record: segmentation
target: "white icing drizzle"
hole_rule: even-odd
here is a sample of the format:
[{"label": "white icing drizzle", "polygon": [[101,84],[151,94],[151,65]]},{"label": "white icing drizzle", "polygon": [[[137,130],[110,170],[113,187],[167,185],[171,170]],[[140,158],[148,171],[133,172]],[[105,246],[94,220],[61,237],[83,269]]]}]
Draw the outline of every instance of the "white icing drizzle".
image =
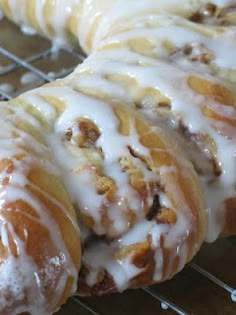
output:
[{"label": "white icing drizzle", "polygon": [[[96,46],[100,49],[107,45],[114,43],[123,43],[127,46],[131,40],[142,38],[147,38],[153,46],[151,53],[157,58],[170,57],[171,62],[178,64],[187,69],[192,69],[196,68],[196,62],[192,62],[190,57],[182,55],[182,62],[178,62],[178,56],[174,53],[179,50],[183,50],[187,44],[193,47],[192,60],[195,56],[208,53],[212,59],[211,65],[207,64],[202,61],[202,71],[206,71],[210,67],[236,69],[236,66],[234,52],[236,48],[236,37],[234,29],[231,29],[226,27],[210,28],[207,30],[180,17],[164,14],[149,15],[145,16],[142,16],[142,20],[139,19],[134,21],[132,27],[129,25],[128,31],[123,30],[119,30],[119,33],[110,37]],[[220,49],[224,45],[224,50]],[[197,48],[193,48],[195,44]],[[154,44],[158,42],[158,45]]]},{"label": "white icing drizzle", "polygon": [[[181,4],[176,0],[158,1],[158,3],[154,0],[148,0],[138,3],[134,0],[122,0],[118,1],[102,0],[61,0],[52,4],[50,0],[37,0],[33,9],[37,23],[40,29],[40,32],[51,38],[58,46],[70,45],[67,32],[68,25],[67,23],[69,18],[73,17],[79,22],[77,30],[73,29],[74,35],[79,38],[80,44],[86,52],[90,51],[91,47],[87,47],[87,40],[90,35],[90,30],[99,16],[100,21],[93,38],[93,47],[96,48],[102,39],[106,38],[114,29],[117,30],[125,21],[130,20],[129,25],[133,27],[133,17],[138,17],[147,13],[152,14],[153,12],[160,13],[166,12],[190,17],[192,13],[204,8],[210,2],[206,0],[188,0]],[[11,12],[11,18],[25,29],[30,25],[27,8],[27,0],[21,1],[20,11],[16,0],[8,0],[8,4]],[[229,7],[235,4],[233,0],[212,0],[211,3],[219,7]],[[50,34],[46,20],[44,17],[44,9],[50,10],[50,24],[55,32],[55,34]],[[81,5],[83,8],[83,15],[77,8]]]},{"label": "white icing drizzle", "polygon": [[92,247],[84,253],[84,262],[88,264],[92,269],[88,276],[87,280],[89,285],[92,286],[97,283],[97,277],[99,272],[105,268],[114,278],[118,290],[122,291],[127,288],[129,284],[129,280],[140,273],[140,269],[135,267],[129,260],[129,257],[124,260],[120,261],[114,259],[113,255],[112,244],[107,245],[103,243],[96,244],[96,248]]},{"label": "white icing drizzle", "polygon": [[232,294],[231,292],[231,298],[233,302],[236,302],[236,290],[233,290]]},{"label": "white icing drizzle", "polygon": [[[13,172],[2,170],[0,176],[0,198],[1,208],[17,201],[23,200],[33,207],[38,213],[38,218],[25,213],[29,219],[37,222],[45,227],[48,231],[50,236],[50,240],[57,249],[58,255],[53,257],[51,253],[48,253],[43,266],[40,269],[32,257],[27,253],[26,243],[28,236],[27,226],[25,228],[24,233],[26,240],[22,240],[15,231],[13,225],[4,214],[0,214],[0,234],[3,245],[7,248],[8,256],[1,265],[0,272],[0,288],[2,293],[0,297],[0,311],[6,313],[9,309],[9,314],[17,314],[27,311],[32,314],[43,315],[52,311],[44,291],[44,286],[56,286],[54,298],[50,301],[50,305],[56,305],[60,299],[66,283],[68,276],[73,277],[74,281],[73,290],[76,289],[77,272],[69,253],[60,234],[59,229],[55,221],[49,216],[44,204],[25,188],[28,184],[39,190],[27,177],[28,172],[33,165],[40,165],[48,172],[57,176],[58,172],[50,155],[49,149],[28,133],[17,127],[22,118],[26,120],[41,132],[42,128],[37,120],[20,108],[3,103],[0,103],[1,107],[0,114],[0,122],[3,129],[0,138],[1,147],[0,160],[11,160],[14,166]],[[44,195],[60,208],[60,211],[67,213],[67,210],[53,198],[44,191],[40,189],[40,193]],[[9,236],[14,240],[17,250],[17,258],[10,250]],[[26,156],[20,160],[15,157],[22,154]],[[11,139],[15,132],[20,136]],[[61,273],[59,282],[56,270]],[[27,305],[21,303],[26,297]],[[31,150],[32,153],[28,152],[23,146]],[[8,177],[8,183],[3,184]],[[9,205],[9,211],[12,211]]]},{"label": "white icing drizzle", "polygon": [[165,310],[167,310],[169,308],[167,304],[165,302],[161,302],[161,304],[160,304],[162,309]]},{"label": "white icing drizzle", "polygon": [[[118,290],[122,291],[129,286],[129,281],[135,276],[142,272],[142,268],[138,268],[132,265],[130,255],[117,261],[114,255],[120,248],[147,241],[150,235],[151,248],[154,252],[154,259],[156,263],[155,271],[153,276],[155,281],[161,281],[163,277],[163,268],[164,260],[160,242],[161,238],[165,235],[165,248],[177,247],[177,251],[173,253],[173,258],[179,255],[179,271],[185,265],[188,248],[182,244],[188,236],[193,218],[186,213],[190,212],[188,207],[181,209],[185,214],[181,215],[167,196],[160,193],[160,206],[168,207],[176,211],[178,218],[177,224],[171,227],[167,225],[158,225],[154,222],[145,220],[145,214],[142,209],[142,201],[135,190],[130,185],[128,175],[121,171],[121,167],[118,161],[120,157],[130,155],[127,149],[129,145],[137,152],[143,156],[149,156],[149,150],[140,144],[136,130],[132,128],[129,136],[122,136],[118,131],[118,119],[113,112],[117,103],[112,104],[79,93],[72,89],[70,84],[66,85],[66,79],[62,86],[44,87],[36,90],[37,92],[29,92],[25,94],[24,99],[26,103],[33,103],[41,113],[52,111],[49,104],[45,104],[41,96],[48,97],[55,95],[66,105],[64,111],[54,123],[54,130],[48,137],[48,141],[58,163],[62,170],[65,183],[74,204],[78,205],[80,210],[90,216],[93,220],[92,230],[98,235],[115,236],[121,236],[118,240],[112,241],[108,245],[102,242],[93,246],[86,248],[83,257],[84,264],[90,268],[87,278],[87,283],[91,286],[95,284],[100,271],[103,267],[113,278]],[[113,204],[107,203],[105,197],[98,194],[95,186],[96,178],[92,167],[88,167],[88,160],[75,150],[70,151],[70,147],[64,142],[65,132],[70,128],[77,132],[75,122],[84,117],[91,120],[98,126],[101,134],[95,145],[102,150],[104,157],[102,168],[104,176],[108,176],[115,180],[118,198]],[[146,182],[156,182],[160,180],[156,174],[148,171],[138,159],[135,164],[144,174]],[[111,224],[104,227],[102,223],[102,218],[104,214],[99,211],[104,203],[109,210],[108,214]],[[161,167],[159,173],[161,177],[177,172],[176,167]],[[126,209],[132,209],[136,216],[137,221],[130,231],[130,224]],[[181,196],[181,191],[169,182],[167,190],[175,196]],[[149,192],[147,209],[151,207],[154,198]],[[85,82],[81,76],[82,87],[86,87],[85,83],[90,84],[88,77]],[[162,132],[159,128],[153,127],[159,134],[161,136]],[[167,275],[171,275],[171,260]],[[83,236],[84,242],[89,235],[86,230],[87,237]],[[98,255],[101,250],[101,257]]]},{"label": "white icing drizzle", "polygon": [[27,25],[23,25],[21,28],[21,30],[24,34],[32,36],[33,35],[37,34],[36,30],[33,28]]},{"label": "white icing drizzle", "polygon": [[[19,2],[16,0],[8,0],[7,3],[9,7],[11,14],[12,19],[18,24],[21,26],[26,25],[28,25],[27,10],[26,11],[27,5],[27,1],[21,1],[21,5],[19,6],[18,7]],[[0,1],[0,7],[3,6]],[[4,7],[3,8],[4,10]]]},{"label": "white icing drizzle", "polygon": [[40,81],[40,80],[39,76],[34,73],[30,71],[25,73],[21,76],[21,77],[20,81],[22,85],[25,85],[34,84]]},{"label": "white icing drizzle", "polygon": [[[217,147],[217,157],[222,170],[222,175],[210,185],[203,176],[203,182],[206,182],[205,188],[207,193],[209,208],[209,223],[208,234],[206,238],[209,241],[214,241],[219,235],[224,224],[222,208],[224,207],[224,201],[229,198],[235,195],[235,191],[236,173],[235,169],[236,165],[235,156],[235,138],[228,139],[218,133],[208,120],[202,113],[202,106],[206,103],[215,108],[220,105],[213,99],[195,92],[189,86],[187,81],[190,76],[196,74],[192,71],[190,73],[179,69],[177,73],[175,66],[161,61],[152,61],[151,66],[142,66],[147,62],[148,58],[132,52],[126,49],[109,52],[98,52],[98,58],[96,54],[92,56],[80,67],[75,71],[82,74],[85,69],[88,72],[100,74],[102,77],[119,74],[129,78],[135,79],[137,83],[136,92],[139,88],[147,88],[152,87],[156,88],[171,99],[171,106],[173,111],[184,123],[192,134],[208,134],[214,141]],[[214,82],[222,84],[232,90],[234,90],[232,85],[217,80],[210,76],[205,75],[204,78]],[[153,106],[143,110],[144,113],[153,118]],[[133,96],[129,91],[129,86],[123,93],[126,98],[128,92],[128,100],[131,101],[129,97]],[[229,116],[232,117],[233,108],[231,107],[229,111]],[[114,87],[114,83],[111,90],[107,94],[113,93]],[[139,64],[134,65],[137,57]],[[126,54],[129,56],[123,58]]]},{"label": "white icing drizzle", "polygon": [[0,90],[1,90],[7,93],[10,93],[14,91],[14,86],[11,84],[7,83],[4,83],[0,84]]},{"label": "white icing drizzle", "polygon": [[[80,23],[78,35],[79,35],[80,43],[86,52],[89,52],[91,48],[87,46],[87,38],[90,36],[89,32],[91,25],[94,21],[94,17],[101,16],[103,17],[96,29],[93,39],[92,49],[96,49],[104,38],[111,37],[111,35],[115,33],[117,29],[119,30],[120,26],[124,24],[128,21],[130,27],[134,27],[133,21],[133,17],[136,18],[145,14],[162,13],[168,12],[185,16],[189,16],[193,13],[209,3],[207,0],[195,1],[188,0],[180,4],[177,0],[163,1],[148,0],[140,2],[133,0],[128,1],[122,0],[114,2],[109,1],[99,1],[99,6],[96,0],[90,0],[83,3],[86,9]],[[233,0],[229,1],[223,1],[213,0],[211,3],[221,7],[226,7],[235,4]]]},{"label": "white icing drizzle", "polygon": [[[130,133],[127,137],[118,133],[119,121],[114,112],[117,104],[124,104],[134,108],[138,105],[143,108],[139,111],[150,118],[150,124],[159,122],[156,100],[148,91],[160,91],[163,96],[169,99],[173,120],[165,128],[173,134],[182,123],[191,135],[208,136],[217,148],[214,156],[201,139],[197,144],[203,147],[203,154],[206,160],[213,158],[217,160],[221,170],[221,175],[217,177],[213,174],[201,175],[201,180],[205,190],[208,203],[208,224],[206,240],[213,241],[220,235],[224,226],[224,201],[235,196],[236,171],[235,150],[235,137],[224,136],[221,131],[227,128],[227,122],[217,123],[203,113],[206,105],[228,119],[235,119],[236,115],[234,106],[221,105],[214,96],[201,94],[190,87],[188,79],[194,76],[221,85],[236,93],[235,86],[228,82],[235,82],[235,45],[236,33],[235,26],[216,26],[213,19],[208,21],[211,25],[200,25],[187,20],[195,11],[203,10],[209,1],[152,0],[142,1],[130,0],[110,1],[106,0],[68,1],[60,1],[63,5],[54,5],[50,21],[55,31],[55,36],[50,35],[43,12],[48,0],[36,1],[35,16],[41,32],[54,38],[56,44],[63,45],[67,43],[67,23],[69,16],[78,20],[77,30],[73,30],[84,50],[91,53],[85,62],[77,68],[73,74],[61,81],[25,94],[21,100],[27,104],[32,104],[47,120],[52,129],[47,136],[47,141],[60,168],[67,188],[73,202],[83,215],[87,214],[93,220],[90,227],[82,227],[84,244],[92,236],[107,236],[109,243],[99,240],[85,248],[83,260],[88,270],[86,281],[90,287],[96,284],[100,273],[105,269],[112,277],[118,290],[122,291],[128,287],[132,279],[144,271],[132,263],[132,253],[122,258],[117,258],[116,254],[123,248],[149,241],[155,263],[153,280],[157,282],[172,276],[172,263],[178,258],[177,270],[181,270],[187,261],[190,249],[187,241],[192,232],[196,232],[194,226],[196,218],[193,217],[180,187],[176,187],[174,182],[167,185],[170,195],[179,196],[179,203],[175,204],[164,192],[157,190],[160,207],[173,209],[177,215],[177,221],[172,227],[168,224],[158,224],[153,220],[146,220],[141,199],[129,181],[129,175],[121,169],[119,158],[130,156],[128,145],[139,155],[149,157],[151,151],[142,145],[132,120]],[[96,188],[97,169],[72,142],[67,144],[65,134],[70,128],[77,137],[81,134],[78,125],[78,118],[87,118],[99,127],[100,135],[94,148],[102,150],[102,174],[111,178],[116,183],[117,191],[115,202],[108,202],[106,196],[99,195]],[[131,157],[135,164],[144,174],[144,181],[160,183],[168,174],[175,175],[178,171],[175,166],[159,168],[153,175],[144,165],[142,160]],[[21,9],[17,12],[16,0],[8,0],[12,18],[25,28],[29,23],[27,15],[26,1],[22,1]],[[59,115],[56,109],[47,100],[52,95],[65,105],[65,110]],[[210,2],[221,8],[235,5],[235,1],[223,0],[214,0]],[[188,177],[187,166],[180,156],[175,156],[184,176]],[[151,53],[138,45],[140,40],[146,38],[152,48]],[[164,273],[165,249],[169,249],[171,253]],[[153,197],[148,187],[147,208],[151,207]],[[135,220],[130,224],[127,209],[135,213]],[[4,243],[8,242],[5,225],[1,230]],[[101,222],[105,211],[109,223],[108,227]],[[17,186],[12,195],[18,198],[22,192]],[[189,56],[183,49],[188,44],[192,50]],[[15,182],[22,181],[21,175],[16,175]],[[35,204],[28,195],[23,195],[26,200]],[[162,136],[162,129],[152,127]],[[235,124],[228,129],[234,134]],[[42,164],[50,169],[50,161]],[[199,246],[197,242],[193,245],[196,252]],[[172,150],[168,147],[165,152],[173,154]],[[208,53],[210,59],[206,63],[205,58]],[[76,10],[80,4],[83,12]],[[215,75],[227,80],[217,79]],[[132,46],[133,40],[138,47]],[[27,136],[29,143],[33,140]],[[5,150],[8,155],[8,144]],[[232,71],[231,76],[227,72]]]},{"label": "white icing drizzle", "polygon": [[[145,155],[149,154],[147,149],[140,144],[135,131],[128,137],[124,137],[117,132],[118,126],[118,121],[111,107],[103,101],[99,101],[75,92],[67,87],[65,88],[61,87],[59,88],[47,89],[40,89],[40,94],[45,95],[54,93],[67,104],[66,109],[54,126],[54,133],[49,138],[50,145],[56,153],[56,158],[59,164],[64,171],[64,178],[66,185],[69,189],[72,200],[82,209],[86,212],[91,215],[95,222],[94,229],[98,235],[122,234],[126,231],[129,225],[129,220],[127,217],[125,208],[130,209],[135,212],[136,215],[140,220],[145,214],[141,212],[143,202],[136,191],[130,186],[128,174],[122,171],[119,161],[119,157],[125,156],[129,156],[128,146],[131,145],[133,149],[141,155]],[[68,147],[62,145],[61,141],[65,132],[79,117],[85,117],[90,119],[98,125],[101,132],[101,135],[97,142],[96,146],[102,150],[104,157],[103,171],[104,175],[114,179],[118,188],[117,200],[117,204],[111,207],[105,197],[102,196],[97,193],[95,184],[96,178],[93,169],[88,167],[89,163],[85,161],[85,165],[78,155],[68,157]],[[109,207],[109,219],[112,220],[111,231],[101,227],[102,214],[99,209],[103,206]],[[136,165],[143,170],[147,180],[151,180],[156,181],[155,175],[145,169],[139,161],[136,161]],[[150,198],[149,208],[152,202],[152,198]],[[69,163],[64,163],[66,159]]]},{"label": "white icing drizzle", "polygon": [[50,23],[53,25],[56,32],[56,36],[54,36],[54,41],[57,45],[62,46],[68,46],[70,42],[67,36],[66,27],[68,19],[73,13],[79,5],[81,1],[82,0],[62,0],[60,4],[60,5],[53,6],[52,16],[50,18]]}]

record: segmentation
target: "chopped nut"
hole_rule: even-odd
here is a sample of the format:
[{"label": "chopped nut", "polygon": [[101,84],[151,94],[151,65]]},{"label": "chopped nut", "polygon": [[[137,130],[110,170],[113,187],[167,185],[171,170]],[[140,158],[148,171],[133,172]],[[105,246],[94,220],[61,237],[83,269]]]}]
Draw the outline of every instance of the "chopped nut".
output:
[{"label": "chopped nut", "polygon": [[106,196],[108,200],[112,200],[114,196],[117,189],[114,180],[108,177],[102,176],[97,176],[96,181],[96,188],[99,195],[106,195]]},{"label": "chopped nut", "polygon": [[72,134],[72,129],[70,128],[68,128],[65,133],[66,140],[69,141],[71,140],[73,133]]},{"label": "chopped nut", "polygon": [[14,170],[14,164],[12,160],[10,159],[6,159],[8,158],[4,159],[0,162],[0,172],[4,171],[5,169],[8,174],[9,174],[13,172]]},{"label": "chopped nut", "polygon": [[215,4],[209,3],[205,5],[207,6],[206,7],[204,11],[203,12],[205,16],[209,16],[210,17],[214,16],[217,10],[217,6]]},{"label": "chopped nut", "polygon": [[81,119],[79,122],[79,128],[82,134],[82,147],[83,145],[86,147],[91,144],[92,145],[97,141],[100,136],[100,132],[97,126],[91,120],[87,119]]},{"label": "chopped nut", "polygon": [[78,145],[78,147],[83,148],[87,148],[93,146],[100,136],[100,132],[96,124],[89,119],[85,118],[82,118],[78,120],[78,123],[77,130],[76,134],[73,133],[73,129],[72,127],[68,128],[65,132],[65,139],[68,141],[72,141]]},{"label": "chopped nut", "polygon": [[4,186],[8,185],[10,181],[10,178],[9,177],[5,177],[2,181],[1,184]]},{"label": "chopped nut", "polygon": [[190,16],[189,19],[189,20],[193,22],[200,23],[203,21],[203,16],[200,12],[196,12]]},{"label": "chopped nut", "polygon": [[150,250],[150,245],[148,241],[145,241],[145,242],[133,244],[131,245],[122,247],[116,254],[115,258],[118,260],[122,260],[129,256],[134,258],[133,259],[135,260],[142,257],[143,256]]},{"label": "chopped nut", "polygon": [[177,216],[174,210],[168,208],[164,208],[159,211],[156,217],[157,223],[171,224],[175,224],[177,221]]},{"label": "chopped nut", "polygon": [[190,55],[192,52],[193,48],[190,44],[186,44],[183,48],[183,53],[186,55]]},{"label": "chopped nut", "polygon": [[207,18],[211,18],[217,15],[217,11],[218,7],[214,4],[210,3],[207,3],[205,7],[198,11],[192,14],[189,18],[190,21],[198,23],[203,23]]}]

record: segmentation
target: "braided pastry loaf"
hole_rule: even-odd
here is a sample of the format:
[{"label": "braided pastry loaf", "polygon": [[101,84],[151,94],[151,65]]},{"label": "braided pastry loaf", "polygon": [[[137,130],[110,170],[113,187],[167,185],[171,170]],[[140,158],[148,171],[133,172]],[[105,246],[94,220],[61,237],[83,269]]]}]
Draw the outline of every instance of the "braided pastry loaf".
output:
[{"label": "braided pastry loaf", "polygon": [[[21,1],[20,11],[16,0],[0,0],[2,6],[8,16],[22,26],[32,27],[57,43],[65,45],[78,41],[89,57],[68,77],[29,92],[7,103],[2,103],[3,110],[9,106],[21,113],[21,119],[27,125],[29,115],[40,121],[45,147],[49,148],[77,214],[82,236],[83,254],[78,289],[80,294],[101,294],[162,281],[171,277],[177,272],[196,254],[204,239],[212,241],[223,235],[232,235],[236,233],[236,193],[235,128],[236,124],[235,57],[234,1],[186,1],[180,4],[176,1],[93,0],[43,1]],[[34,132],[34,122],[26,132],[31,136]]]}]

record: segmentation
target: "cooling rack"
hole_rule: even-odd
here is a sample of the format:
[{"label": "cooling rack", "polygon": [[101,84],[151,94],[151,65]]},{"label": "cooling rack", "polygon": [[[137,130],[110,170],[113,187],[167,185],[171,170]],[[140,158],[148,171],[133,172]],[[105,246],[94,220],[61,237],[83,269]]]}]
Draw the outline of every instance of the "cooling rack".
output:
[{"label": "cooling rack", "polygon": [[[221,239],[213,244],[205,244],[194,260],[180,273],[171,280],[162,284],[135,290],[129,290],[121,294],[113,294],[108,296],[84,298],[80,297],[72,297],[56,315],[123,315],[173,315],[177,314],[184,315],[236,315],[236,238]],[[13,24],[3,17],[0,21],[0,100],[8,100],[28,90],[69,74],[77,64],[81,62],[84,58],[80,51],[75,51],[66,49],[54,50],[48,41],[36,35],[25,35]]]}]

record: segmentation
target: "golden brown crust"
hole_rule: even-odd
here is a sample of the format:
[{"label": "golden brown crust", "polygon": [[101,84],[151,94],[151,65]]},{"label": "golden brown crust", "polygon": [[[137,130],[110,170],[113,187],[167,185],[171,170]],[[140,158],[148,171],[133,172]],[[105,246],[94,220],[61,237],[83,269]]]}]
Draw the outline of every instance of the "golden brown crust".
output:
[{"label": "golden brown crust", "polygon": [[[46,165],[53,162],[48,152],[44,150],[43,135],[35,120],[35,125],[31,129],[32,117],[26,128],[21,122],[21,116],[18,109],[11,109],[8,118],[2,117],[2,112],[0,118],[7,131],[1,137],[0,174],[1,181],[0,190],[0,199],[1,203],[0,212],[1,221],[0,258],[0,279],[1,293],[0,310],[1,314],[35,313],[37,308],[38,314],[51,313],[57,310],[75,290],[78,272],[80,268],[81,256],[80,234],[75,213],[61,180],[58,175]],[[13,137],[10,143],[8,140],[7,132]]]}]

